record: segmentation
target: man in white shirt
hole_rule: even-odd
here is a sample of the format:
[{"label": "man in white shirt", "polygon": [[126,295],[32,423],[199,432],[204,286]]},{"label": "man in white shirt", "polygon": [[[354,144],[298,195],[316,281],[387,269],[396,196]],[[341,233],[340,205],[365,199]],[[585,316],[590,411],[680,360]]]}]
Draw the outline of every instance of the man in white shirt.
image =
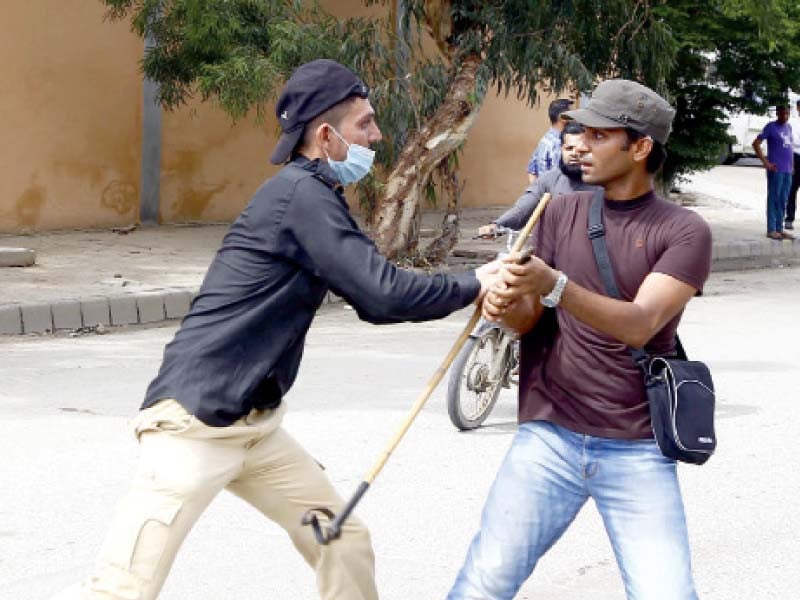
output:
[{"label": "man in white shirt", "polygon": [[794,166],[794,171],[789,196],[787,202],[784,229],[792,230],[795,216],[797,200],[797,193],[800,186],[800,99],[796,104],[797,111],[794,117],[790,121],[792,128],[792,143]]}]

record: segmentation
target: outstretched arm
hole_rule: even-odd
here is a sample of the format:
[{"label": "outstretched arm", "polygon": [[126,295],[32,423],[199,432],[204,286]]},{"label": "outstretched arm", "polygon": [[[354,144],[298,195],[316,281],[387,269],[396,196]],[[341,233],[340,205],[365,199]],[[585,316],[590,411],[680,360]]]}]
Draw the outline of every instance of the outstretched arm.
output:
[{"label": "outstretched arm", "polygon": [[478,273],[425,275],[398,268],[379,253],[372,241],[357,228],[343,199],[321,196],[318,190],[319,182],[309,179],[300,182],[282,220],[281,235],[287,236],[287,243],[280,245],[293,251],[285,257],[299,264],[327,283],[330,289],[347,300],[362,319],[375,323],[430,320],[443,317],[478,299],[489,284],[490,268],[482,268]]},{"label": "outstretched arm", "polygon": [[[617,300],[591,291],[571,281],[566,285],[559,307],[595,329],[599,330],[632,347],[642,347],[676,315],[681,311],[697,291],[694,287],[669,275],[653,272],[645,278],[632,301]],[[484,302],[484,306],[491,305],[493,310],[483,309],[489,320],[505,319],[506,313],[514,314],[516,304],[524,301],[530,311],[530,302],[539,303],[539,297],[546,295],[552,290],[559,273],[534,256],[526,265],[505,264],[501,275],[506,286],[493,289]]]},{"label": "outstretched arm", "polygon": [[522,229],[538,204],[546,190],[541,184],[541,180],[537,180],[526,188],[522,195],[516,200],[515,204],[498,218],[495,222],[499,225],[518,230]]}]

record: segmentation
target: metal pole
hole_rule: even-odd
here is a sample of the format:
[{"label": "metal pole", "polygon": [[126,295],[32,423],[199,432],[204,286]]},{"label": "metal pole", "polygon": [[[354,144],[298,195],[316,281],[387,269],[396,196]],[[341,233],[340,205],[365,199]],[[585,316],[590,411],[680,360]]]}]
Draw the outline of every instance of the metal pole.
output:
[{"label": "metal pole", "polygon": [[[162,121],[161,108],[157,101],[159,89],[158,84],[145,76],[143,84],[143,104],[141,162],[140,221],[144,224],[159,224],[161,159]],[[155,45],[155,40],[148,33],[145,39],[145,56]]]},{"label": "metal pole", "polygon": [[[395,50],[395,76],[399,82],[404,82],[399,85],[407,86],[404,79],[408,71],[408,49],[410,45],[410,35],[408,19],[408,8],[406,0],[396,0],[396,24],[395,22],[397,40]],[[402,147],[405,142],[406,132],[406,123],[401,115],[396,124],[397,132],[398,146]]]}]

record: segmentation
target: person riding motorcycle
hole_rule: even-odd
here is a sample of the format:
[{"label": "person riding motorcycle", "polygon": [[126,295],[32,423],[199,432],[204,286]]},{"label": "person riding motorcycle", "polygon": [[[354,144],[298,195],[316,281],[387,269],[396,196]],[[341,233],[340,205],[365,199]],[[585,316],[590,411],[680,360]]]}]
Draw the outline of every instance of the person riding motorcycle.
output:
[{"label": "person riding motorcycle", "polygon": [[583,136],[583,128],[579,123],[569,122],[561,133],[561,157],[558,168],[547,172],[526,188],[524,192],[517,200],[514,205],[493,222],[478,228],[478,234],[482,237],[495,237],[498,233],[498,226],[514,230],[518,230],[522,228],[538,204],[542,196],[548,192],[554,197],[558,195],[585,190],[593,190],[594,186],[584,184],[581,178],[580,158],[577,151]]}]

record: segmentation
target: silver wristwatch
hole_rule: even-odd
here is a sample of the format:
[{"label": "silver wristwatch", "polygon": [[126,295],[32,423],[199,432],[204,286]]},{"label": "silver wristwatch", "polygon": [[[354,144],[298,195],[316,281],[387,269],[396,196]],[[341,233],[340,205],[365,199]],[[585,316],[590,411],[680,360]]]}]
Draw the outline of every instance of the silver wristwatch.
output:
[{"label": "silver wristwatch", "polygon": [[564,290],[568,282],[568,277],[563,272],[559,272],[557,279],[553,288],[549,294],[540,298],[540,303],[549,308],[555,308],[559,303]]}]

